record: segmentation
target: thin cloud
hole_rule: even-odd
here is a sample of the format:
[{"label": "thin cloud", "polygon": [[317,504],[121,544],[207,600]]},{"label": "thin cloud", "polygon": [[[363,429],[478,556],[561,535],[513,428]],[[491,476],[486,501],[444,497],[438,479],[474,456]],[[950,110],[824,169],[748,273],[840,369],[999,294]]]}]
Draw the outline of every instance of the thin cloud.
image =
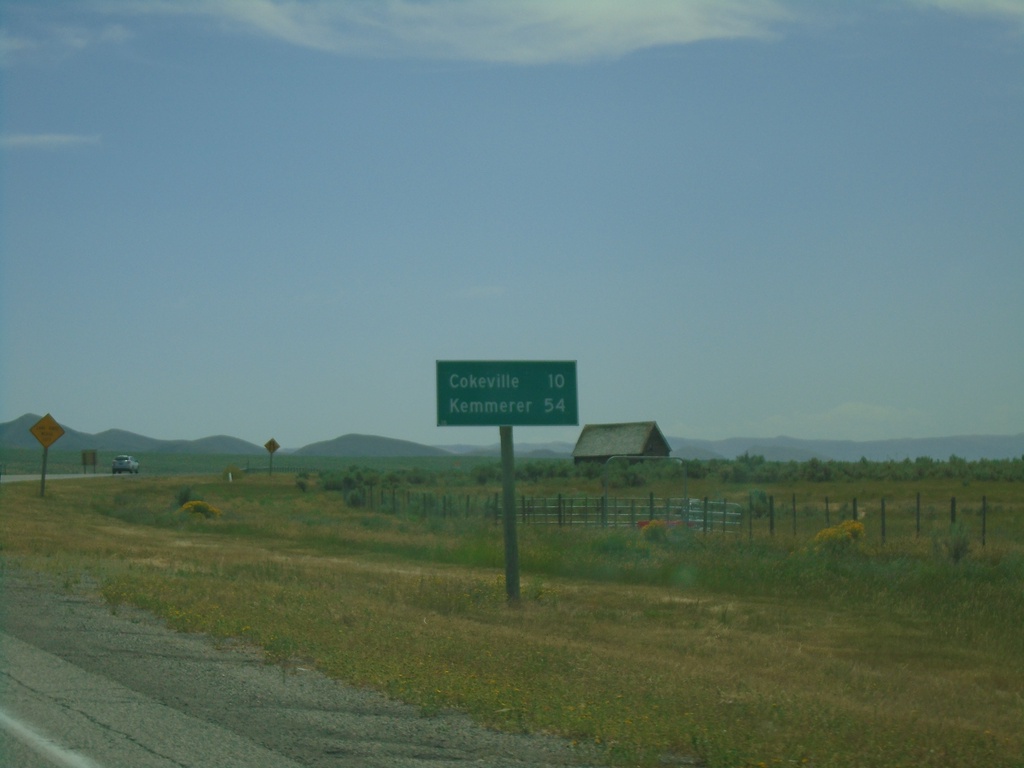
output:
[{"label": "thin cloud", "polygon": [[133,37],[133,33],[122,24],[110,24],[98,29],[93,29],[81,26],[62,26],[54,29],[54,37],[56,41],[68,48],[79,50],[99,45],[125,42]]},{"label": "thin cloud", "polygon": [[[529,65],[617,58],[638,50],[710,40],[775,38],[794,25],[823,22],[833,13],[826,7],[804,0],[646,0],[629,4],[620,0],[519,0],[502,3],[490,0],[369,0],[285,2],[281,0],[154,0],[149,3],[129,3],[124,7],[148,8],[151,12],[204,15],[295,45],[349,55],[416,57]],[[941,10],[976,16],[993,16],[1024,21],[1024,0],[902,0],[906,5],[924,10]]]},{"label": "thin cloud", "polygon": [[98,145],[100,141],[100,135],[86,135],[45,133],[43,134],[7,134],[0,136],[0,147],[7,149],[46,150],[55,150],[78,147],[85,145]]},{"label": "thin cloud", "polygon": [[639,49],[713,39],[772,37],[777,26],[795,19],[782,0],[645,0],[641,3],[624,3],[619,0],[521,0],[505,3],[464,0],[352,0],[342,3],[313,0],[306,2],[280,2],[276,0],[194,0],[190,2],[157,1],[141,3],[105,3],[103,7],[125,13],[191,15],[212,18],[296,45],[345,54],[376,56],[402,56],[524,64],[588,60],[621,56]]},{"label": "thin cloud", "polygon": [[[79,15],[90,12],[119,19],[95,31],[81,25],[51,29],[49,38],[36,40],[15,36],[0,38],[0,52],[4,59],[33,47],[61,45],[67,52],[129,39],[134,33],[121,21],[149,16],[201,19],[215,27],[277,40],[291,45],[350,56],[425,58],[530,65],[612,59],[645,49],[714,40],[743,39],[772,39],[797,26],[819,24],[841,15],[841,10],[807,0],[645,0],[631,3],[618,0],[345,0],[93,0],[75,5]],[[896,0],[908,8],[1014,20],[1024,24],[1024,0]]]},{"label": "thin cloud", "polygon": [[1024,23],[1024,2],[1020,0],[909,0],[913,5],[924,8],[932,8],[966,15],[999,17]]},{"label": "thin cloud", "polygon": [[[31,31],[23,30],[14,34],[8,29],[0,30],[0,66],[8,67],[17,61],[34,57],[63,58],[98,46],[124,43],[134,36],[131,30],[120,22],[95,27],[84,24],[71,24],[48,25],[44,17],[33,22]],[[83,10],[89,10],[87,5]]]},{"label": "thin cloud", "polygon": [[0,57],[8,57],[32,49],[37,46],[34,40],[24,36],[12,35],[3,30],[0,30]]}]

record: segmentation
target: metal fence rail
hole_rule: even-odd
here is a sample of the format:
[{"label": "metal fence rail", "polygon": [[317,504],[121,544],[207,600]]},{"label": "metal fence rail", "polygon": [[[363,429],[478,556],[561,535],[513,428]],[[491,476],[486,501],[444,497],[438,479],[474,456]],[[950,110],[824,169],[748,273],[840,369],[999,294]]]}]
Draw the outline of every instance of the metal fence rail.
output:
[{"label": "metal fence rail", "polygon": [[593,525],[607,527],[637,527],[653,520],[659,520],[709,532],[739,530],[743,517],[742,507],[738,504],[718,500],[686,498],[656,498],[652,495],[645,498],[609,498],[606,505],[603,497],[520,497],[519,515],[521,522],[528,525],[556,525],[560,526]]}]

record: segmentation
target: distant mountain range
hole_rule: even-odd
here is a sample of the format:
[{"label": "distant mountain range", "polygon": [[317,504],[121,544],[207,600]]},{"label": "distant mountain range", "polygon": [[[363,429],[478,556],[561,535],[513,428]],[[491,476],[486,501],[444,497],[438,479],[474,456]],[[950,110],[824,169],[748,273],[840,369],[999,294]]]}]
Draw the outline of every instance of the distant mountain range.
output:
[{"label": "distant mountain range", "polygon": [[807,461],[811,459],[845,461],[859,461],[862,457],[872,461],[902,460],[928,457],[938,460],[946,460],[952,455],[968,460],[1017,458],[1024,456],[1024,433],[1015,435],[995,436],[957,436],[933,438],[899,439],[871,441],[809,440],[781,436],[772,438],[734,438],[712,441],[677,438],[667,438],[673,450],[673,455],[688,458],[734,458],[743,454],[760,455],[771,461]]},{"label": "distant mountain range", "polygon": [[[65,434],[53,446],[53,450],[74,451],[92,449],[122,453],[187,453],[210,454],[254,454],[266,452],[264,448],[240,439],[227,436],[216,436],[193,440],[164,440],[147,437],[123,430],[113,429],[94,434],[80,432],[62,424]],[[0,448],[39,448],[39,443],[29,430],[41,417],[34,414],[27,414],[17,419],[0,425]]]},{"label": "distant mountain range", "polygon": [[[714,441],[667,437],[674,456],[690,459],[732,459],[744,454],[759,455],[770,461],[806,461],[812,459],[846,461],[858,461],[862,458],[874,461],[913,459],[924,456],[943,461],[953,455],[969,460],[1014,458],[1024,456],[1024,433],[1004,436],[962,436],[874,441],[809,440],[781,436],[773,438],[733,438]],[[53,450],[77,451],[91,449],[121,453],[171,453],[261,455],[266,453],[265,447],[229,436],[214,436],[193,440],[160,440],[117,429],[91,434],[78,431],[62,425],[66,434],[54,445]],[[409,441],[370,435],[348,434],[331,440],[314,443],[289,452],[294,455],[336,457],[408,457],[458,455],[473,456],[500,456],[498,443],[486,446],[472,445],[430,446]],[[34,414],[26,415],[0,425],[0,448],[38,448],[39,444],[29,430],[42,417]],[[515,444],[516,458],[568,458],[575,444],[566,442]]]}]

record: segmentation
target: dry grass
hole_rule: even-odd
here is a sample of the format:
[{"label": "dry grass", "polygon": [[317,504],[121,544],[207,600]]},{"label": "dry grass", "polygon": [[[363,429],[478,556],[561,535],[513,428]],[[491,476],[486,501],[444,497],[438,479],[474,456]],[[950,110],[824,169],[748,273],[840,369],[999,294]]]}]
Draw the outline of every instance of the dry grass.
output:
[{"label": "dry grass", "polygon": [[610,761],[632,764],[875,766],[1020,765],[1024,747],[1024,644],[1019,631],[1024,598],[1020,548],[994,545],[954,567],[918,541],[894,542],[833,561],[811,554],[797,542],[675,541],[654,545],[638,534],[520,528],[524,568],[522,605],[506,607],[501,568],[466,564],[500,562],[501,530],[493,525],[388,516],[346,509],[335,494],[297,492],[291,479],[274,477],[231,484],[194,479],[196,491],[224,512],[220,519],[190,519],[175,512],[180,479],[101,479],[53,483],[42,500],[36,486],[4,486],[2,547],[8,561],[56,574],[71,586],[84,571],[98,578],[111,605],[131,602],[163,616],[176,628],[249,641],[286,666],[300,659],[346,681],[383,690],[430,710],[458,706],[493,727],[545,731],[607,746]]}]

